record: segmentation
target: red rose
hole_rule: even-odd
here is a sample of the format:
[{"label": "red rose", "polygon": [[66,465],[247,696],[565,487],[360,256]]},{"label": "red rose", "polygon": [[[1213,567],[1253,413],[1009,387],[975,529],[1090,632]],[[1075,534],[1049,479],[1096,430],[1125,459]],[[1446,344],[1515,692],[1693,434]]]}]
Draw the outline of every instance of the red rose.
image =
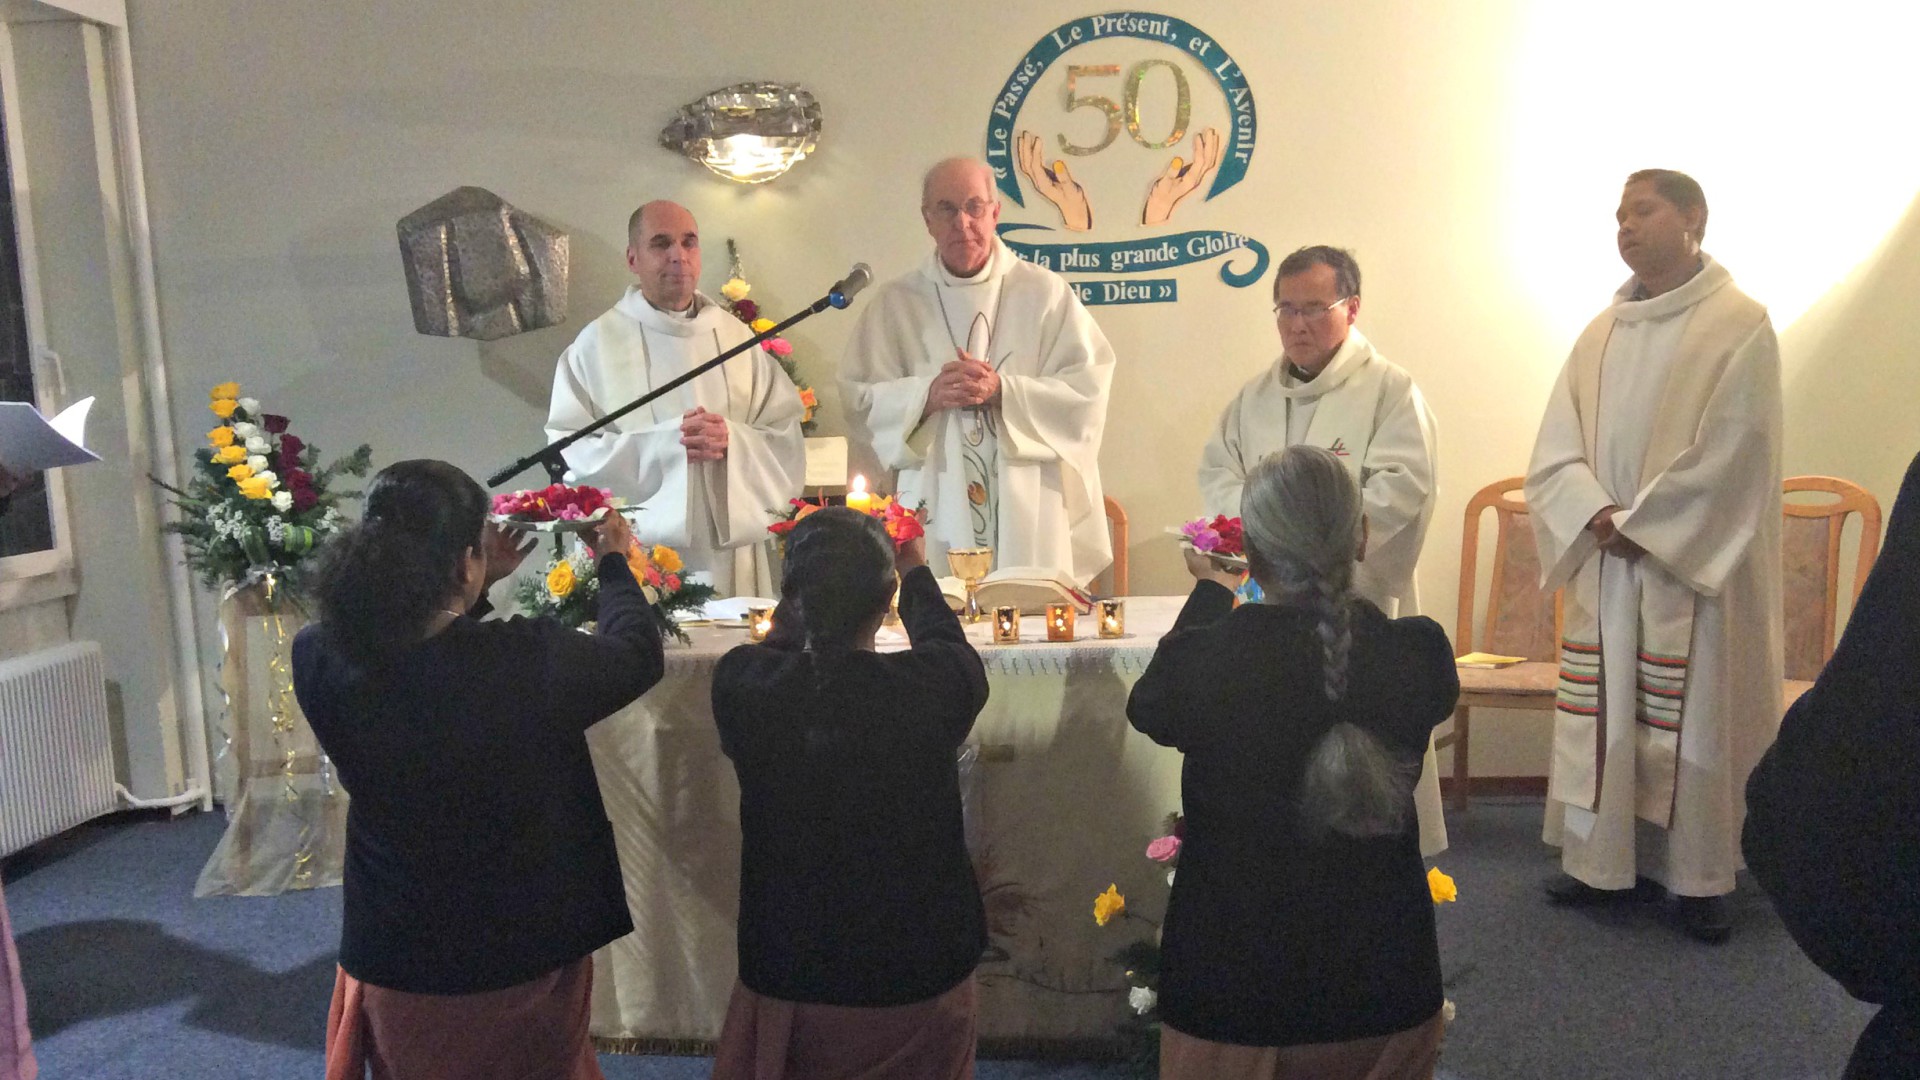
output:
[{"label": "red rose", "polygon": [[311,489],[313,476],[304,470],[295,467],[285,470],[283,478],[288,489],[295,491]]},{"label": "red rose", "polygon": [[759,311],[756,303],[748,299],[743,299],[734,303],[733,310],[737,317],[749,324],[758,317]]},{"label": "red rose", "polygon": [[288,429],[289,421],[287,417],[274,414],[263,414],[261,418],[261,426],[271,434],[282,434]]},{"label": "red rose", "polygon": [[295,511],[303,511],[311,508],[317,504],[319,496],[311,487],[289,488],[292,496],[292,504]]}]

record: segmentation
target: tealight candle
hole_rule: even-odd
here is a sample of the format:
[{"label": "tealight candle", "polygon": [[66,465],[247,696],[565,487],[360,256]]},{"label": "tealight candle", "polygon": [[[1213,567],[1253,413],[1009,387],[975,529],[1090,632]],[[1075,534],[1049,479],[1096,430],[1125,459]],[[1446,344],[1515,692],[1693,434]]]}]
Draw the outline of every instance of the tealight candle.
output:
[{"label": "tealight candle", "polygon": [[747,609],[748,629],[748,641],[756,643],[763,642],[771,631],[774,609],[769,606],[752,606]]},{"label": "tealight candle", "polygon": [[1064,641],[1069,642],[1074,640],[1076,609],[1069,603],[1057,602],[1048,604],[1046,608],[1047,640],[1057,642]]},{"label": "tealight candle", "polygon": [[1103,638],[1119,638],[1125,635],[1125,617],[1124,602],[1119,599],[1105,599],[1098,602],[1099,636]]},{"label": "tealight candle", "polygon": [[846,507],[864,513],[871,513],[875,497],[867,490],[867,482],[863,475],[856,475],[847,494],[845,502]]},{"label": "tealight candle", "polygon": [[1020,641],[1020,611],[1018,607],[1010,606],[1001,606],[994,609],[993,626],[993,641],[997,644],[1014,644]]}]

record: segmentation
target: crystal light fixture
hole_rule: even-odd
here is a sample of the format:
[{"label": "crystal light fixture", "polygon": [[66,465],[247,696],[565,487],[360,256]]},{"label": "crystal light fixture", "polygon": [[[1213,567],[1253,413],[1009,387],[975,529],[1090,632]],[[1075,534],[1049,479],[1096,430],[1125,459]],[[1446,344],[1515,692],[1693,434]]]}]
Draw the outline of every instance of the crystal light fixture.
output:
[{"label": "crystal light fixture", "polygon": [[661,133],[660,144],[683,154],[721,176],[740,183],[763,183],[782,175],[815,149],[822,123],[819,103],[809,91],[794,85],[756,82],[738,84],[708,93],[683,107]]}]

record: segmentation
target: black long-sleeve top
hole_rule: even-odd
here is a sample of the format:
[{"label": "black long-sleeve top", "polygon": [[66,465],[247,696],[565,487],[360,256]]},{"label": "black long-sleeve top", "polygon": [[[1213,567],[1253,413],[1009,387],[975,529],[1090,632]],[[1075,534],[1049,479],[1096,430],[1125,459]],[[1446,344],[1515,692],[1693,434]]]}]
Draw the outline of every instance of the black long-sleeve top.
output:
[{"label": "black long-sleeve top", "polygon": [[722,658],[714,675],[713,706],[723,749],[734,763],[741,790],[742,851],[738,949],[739,979],[756,993],[789,1001],[854,1006],[898,1006],[938,996],[970,976],[986,945],[983,906],[964,842],[956,753],[988,698],[984,667],[928,570],[918,567],[902,576],[899,608],[912,648],[892,655],[858,651],[823,657],[800,647],[792,628],[781,623],[766,643],[737,647]]},{"label": "black long-sleeve top", "polygon": [[439,633],[371,666],[354,663],[319,623],[300,631],[293,648],[294,685],[299,702],[349,794],[340,964],[351,976],[378,986],[416,993],[471,993],[508,987],[570,963],[632,930],[614,844],[585,739],[585,729],[634,700],[662,678],[664,664],[661,636],[649,606],[622,556],[611,555],[599,561],[598,632],[585,635],[549,619],[456,620]]},{"label": "black long-sleeve top", "polygon": [[1346,699],[1333,703],[1324,697],[1322,651],[1312,614],[1300,608],[1251,603],[1235,609],[1228,588],[1200,581],[1132,693],[1127,712],[1134,726],[1157,742],[1183,751],[1184,841],[1163,927],[1159,1006],[1163,1020],[1184,1033],[1219,1042],[1271,1046],[1347,1041],[1404,1031],[1431,1019],[1443,1002],[1433,908],[1411,811],[1400,835],[1362,840],[1334,835],[1309,840],[1301,824],[1298,802],[1307,758],[1334,723],[1348,720],[1373,734],[1410,767],[1417,768],[1433,727],[1449,716],[1458,696],[1457,674],[1446,633],[1427,617],[1389,620],[1370,604],[1355,605]]}]

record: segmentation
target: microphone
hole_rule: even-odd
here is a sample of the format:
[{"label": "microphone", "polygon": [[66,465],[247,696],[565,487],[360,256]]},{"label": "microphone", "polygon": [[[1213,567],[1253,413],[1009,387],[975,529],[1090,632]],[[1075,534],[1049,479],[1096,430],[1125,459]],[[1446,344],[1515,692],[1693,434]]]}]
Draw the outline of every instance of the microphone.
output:
[{"label": "microphone", "polygon": [[828,295],[829,302],[835,309],[844,309],[849,305],[851,298],[871,283],[872,275],[870,267],[865,263],[856,263],[848,275],[833,286]]}]

